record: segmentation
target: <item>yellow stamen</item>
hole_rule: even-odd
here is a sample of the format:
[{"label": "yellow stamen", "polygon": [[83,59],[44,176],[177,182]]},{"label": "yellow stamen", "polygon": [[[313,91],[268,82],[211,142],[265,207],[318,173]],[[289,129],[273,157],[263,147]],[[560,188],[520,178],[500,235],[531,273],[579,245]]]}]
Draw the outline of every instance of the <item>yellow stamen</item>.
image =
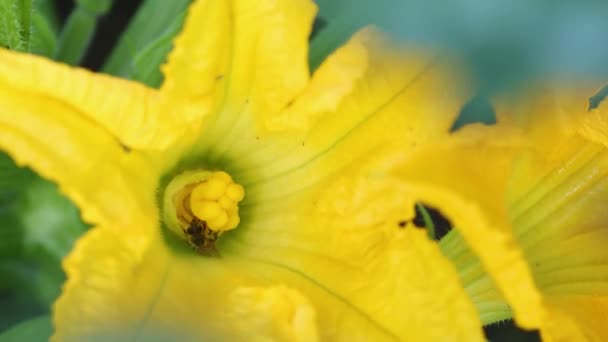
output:
[{"label": "yellow stamen", "polygon": [[[197,171],[188,171],[178,175],[170,182],[165,191],[164,198],[164,210],[163,214],[165,222],[169,228],[197,247],[213,245],[215,240],[211,241],[206,238],[202,239],[197,234],[216,238],[225,231],[236,228],[240,222],[238,210],[238,204],[244,197],[244,190],[242,186],[234,182],[230,175],[222,171],[210,171],[201,170]],[[200,229],[193,229],[194,225]]]},{"label": "yellow stamen", "polygon": [[219,205],[224,209],[227,210],[233,207],[236,203],[236,202],[232,200],[225,195],[218,200]]},{"label": "yellow stamen", "polygon": [[192,213],[201,220],[206,222],[211,230],[218,231],[224,231],[236,228],[228,223],[235,220],[230,220],[231,216],[238,216],[238,203],[244,196],[234,196],[244,194],[244,190],[242,186],[233,182],[230,176],[224,172],[214,172],[206,181],[199,184],[192,190],[189,203]]},{"label": "yellow stamen", "polygon": [[[194,202],[197,204],[193,207],[190,207],[194,215],[203,221],[208,221],[217,217],[225,210],[215,201],[203,200],[204,201]],[[190,203],[192,203],[193,197],[192,195],[190,198]]]},{"label": "yellow stamen", "polygon": [[224,180],[216,178],[210,178],[210,179],[196,186],[192,192],[192,197],[196,197],[198,201],[199,200],[207,199],[208,200],[216,200],[220,198],[224,193],[228,184],[224,182]]}]

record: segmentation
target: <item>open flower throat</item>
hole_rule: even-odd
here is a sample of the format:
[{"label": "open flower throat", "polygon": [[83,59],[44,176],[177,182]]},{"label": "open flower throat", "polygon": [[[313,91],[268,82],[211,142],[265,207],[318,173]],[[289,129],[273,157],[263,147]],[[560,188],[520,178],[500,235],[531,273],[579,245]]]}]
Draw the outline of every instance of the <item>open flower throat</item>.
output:
[{"label": "open flower throat", "polygon": [[238,210],[238,204],[244,197],[244,188],[239,184],[235,183],[230,175],[222,171],[193,170],[180,173],[172,179],[165,190],[163,198],[163,217],[168,228],[190,244],[204,254],[215,254],[215,242],[223,232],[236,228],[240,221]]}]

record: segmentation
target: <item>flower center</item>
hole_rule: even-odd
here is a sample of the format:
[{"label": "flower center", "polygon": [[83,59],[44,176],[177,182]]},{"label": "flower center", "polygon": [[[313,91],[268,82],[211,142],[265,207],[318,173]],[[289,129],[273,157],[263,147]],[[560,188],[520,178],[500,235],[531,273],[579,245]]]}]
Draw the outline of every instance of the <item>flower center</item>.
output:
[{"label": "flower center", "polygon": [[238,210],[238,203],[244,198],[244,190],[242,186],[234,182],[231,176],[225,172],[221,171],[193,170],[184,172],[174,177],[168,185],[165,191],[163,201],[163,218],[168,228],[202,252],[206,254],[215,252],[214,243],[223,232],[236,228],[240,221]]}]

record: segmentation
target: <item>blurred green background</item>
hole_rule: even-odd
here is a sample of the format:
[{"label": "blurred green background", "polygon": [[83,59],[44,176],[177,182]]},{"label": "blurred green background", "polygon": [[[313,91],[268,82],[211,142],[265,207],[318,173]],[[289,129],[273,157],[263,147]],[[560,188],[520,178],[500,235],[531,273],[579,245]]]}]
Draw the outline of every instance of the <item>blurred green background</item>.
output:
[{"label": "blurred green background", "polygon": [[[473,121],[494,122],[493,111],[486,98],[489,94],[516,89],[537,78],[565,78],[575,82],[581,79],[606,80],[608,71],[608,1],[592,0],[567,1],[549,0],[512,0],[508,1],[464,0],[441,1],[437,0],[317,0],[320,10],[311,39],[310,64],[314,68],[332,51],[363,25],[374,24],[409,43],[436,48],[447,54],[455,54],[464,60],[474,76],[478,94],[465,106],[454,128]],[[163,80],[158,68],[171,48],[172,39],[181,27],[189,0],[117,0],[0,0],[0,44],[11,49],[42,55],[64,62],[158,86]],[[27,169],[19,168],[6,154],[0,154],[0,341],[46,340],[51,330],[48,314],[65,278],[59,263],[87,227],[79,218],[78,210],[60,194],[56,186]],[[491,341],[536,340],[537,334],[521,332],[508,322],[485,328]]]}]

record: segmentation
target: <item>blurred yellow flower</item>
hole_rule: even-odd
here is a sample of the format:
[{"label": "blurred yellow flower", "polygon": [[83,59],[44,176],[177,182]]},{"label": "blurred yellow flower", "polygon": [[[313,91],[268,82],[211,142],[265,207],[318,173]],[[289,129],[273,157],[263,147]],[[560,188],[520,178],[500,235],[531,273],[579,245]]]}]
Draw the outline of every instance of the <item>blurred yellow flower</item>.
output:
[{"label": "blurred yellow flower", "polygon": [[[418,183],[417,193],[423,201],[440,206],[457,227],[474,225],[490,227],[495,233],[486,239],[481,233],[474,239],[466,239],[471,249],[466,248],[460,231],[453,230],[440,243],[445,255],[454,261],[466,290],[478,308],[484,323],[496,322],[512,316],[522,327],[539,329],[544,341],[607,341],[608,333],[605,322],[608,317],[608,213],[605,208],[608,201],[608,115],[606,103],[591,109],[589,99],[600,87],[579,84],[569,88],[554,82],[548,87],[521,90],[524,96],[497,100],[496,105],[500,126],[510,126],[521,131],[522,137],[519,144],[499,136],[495,128],[475,129],[477,138],[472,138],[473,134],[461,134],[425,147],[408,156],[400,167],[411,183]],[[473,216],[457,217],[463,210],[463,204],[483,209],[476,223]],[[439,190],[434,193],[428,191],[428,183]],[[495,250],[500,245],[507,246],[508,252]],[[447,174],[431,170],[454,170]],[[483,274],[481,264],[489,274]]]},{"label": "blurred yellow flower", "polygon": [[[462,286],[455,268],[425,232],[412,228],[418,183],[407,180],[413,169],[401,167],[404,157],[428,143],[445,138],[468,93],[461,79],[443,60],[421,51],[399,49],[372,29],[363,30],[330,56],[311,76],[307,67],[308,37],[316,9],[311,0],[255,0],[199,1],[192,4],[183,30],[163,70],[166,79],[159,91],[131,82],[60,65],[38,57],[0,50],[0,146],[22,165],[26,165],[59,184],[63,192],[81,208],[83,218],[96,226],[80,239],[64,264],[68,279],[54,308],[55,341],[124,340],[272,339],[302,341],[327,340],[434,340],[484,341],[478,313]],[[464,237],[480,245],[504,236],[483,224],[481,208],[464,205],[453,216]],[[525,271],[526,265],[502,240],[493,247],[477,247],[484,259],[490,254],[516,258],[512,266]],[[425,171],[459,177],[460,169],[438,169]],[[432,204],[440,188],[425,188]],[[538,295],[521,298],[536,306]],[[515,293],[501,288],[509,300]],[[459,159],[459,151],[445,160]],[[499,273],[498,281],[510,278]]]}]

